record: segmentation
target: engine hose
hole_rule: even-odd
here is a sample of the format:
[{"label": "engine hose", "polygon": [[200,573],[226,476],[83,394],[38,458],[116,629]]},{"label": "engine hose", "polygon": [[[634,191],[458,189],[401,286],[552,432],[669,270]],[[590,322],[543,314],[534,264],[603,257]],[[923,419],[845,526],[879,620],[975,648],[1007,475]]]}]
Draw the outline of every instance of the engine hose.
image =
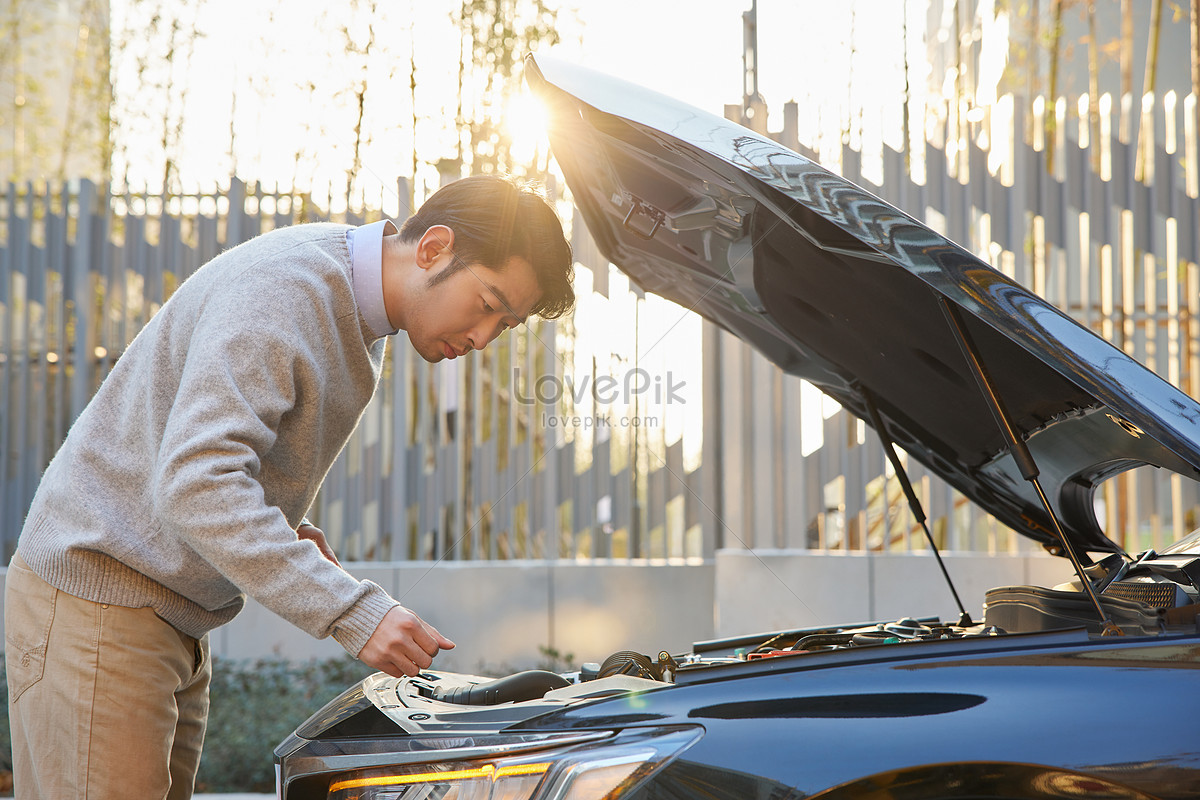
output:
[{"label": "engine hose", "polygon": [[601,678],[624,674],[656,680],[662,680],[662,669],[647,656],[643,654],[631,651],[620,651],[611,655],[603,662],[597,676]]},{"label": "engine hose", "polygon": [[819,647],[838,646],[843,646],[848,643],[850,636],[843,633],[822,633],[805,636],[799,640],[790,648],[795,651],[801,651]]},{"label": "engine hose", "polygon": [[543,670],[527,670],[496,680],[475,684],[470,684],[448,689],[434,688],[432,698],[438,701],[464,705],[492,705],[507,702],[518,702],[540,698],[553,689],[562,688],[569,685],[569,681],[556,673]]}]

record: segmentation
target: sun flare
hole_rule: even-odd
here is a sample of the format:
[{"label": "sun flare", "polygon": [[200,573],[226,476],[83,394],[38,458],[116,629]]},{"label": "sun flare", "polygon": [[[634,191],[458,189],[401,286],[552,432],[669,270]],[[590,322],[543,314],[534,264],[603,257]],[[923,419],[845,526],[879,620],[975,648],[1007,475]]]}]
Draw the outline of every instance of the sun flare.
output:
[{"label": "sun flare", "polygon": [[509,99],[504,110],[503,126],[512,143],[511,153],[515,162],[527,164],[531,163],[547,148],[547,112],[543,104],[528,91],[522,91]]}]

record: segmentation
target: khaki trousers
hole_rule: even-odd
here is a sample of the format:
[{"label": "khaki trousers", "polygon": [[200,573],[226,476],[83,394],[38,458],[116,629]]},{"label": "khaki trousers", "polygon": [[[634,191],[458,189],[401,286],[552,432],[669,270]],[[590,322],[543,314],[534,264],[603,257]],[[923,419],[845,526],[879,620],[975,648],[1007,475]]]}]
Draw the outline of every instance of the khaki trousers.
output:
[{"label": "khaki trousers", "polygon": [[190,798],[192,794],[205,731],[211,670],[207,637],[197,640],[174,629],[148,608],[135,609],[86,601],[57,590],[38,577],[17,555],[7,571],[5,594],[5,646],[16,797],[91,800],[111,798]]}]

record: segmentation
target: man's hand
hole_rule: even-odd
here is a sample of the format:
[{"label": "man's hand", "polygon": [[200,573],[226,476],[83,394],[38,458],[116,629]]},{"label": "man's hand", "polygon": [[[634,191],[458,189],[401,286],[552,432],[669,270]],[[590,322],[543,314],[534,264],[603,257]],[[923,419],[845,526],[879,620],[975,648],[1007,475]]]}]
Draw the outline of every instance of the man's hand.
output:
[{"label": "man's hand", "polygon": [[452,649],[456,645],[422,620],[416,614],[401,606],[396,606],[389,610],[357,657],[369,666],[395,677],[414,676],[421,670],[429,667],[439,651]]},{"label": "man's hand", "polygon": [[316,527],[310,524],[304,523],[297,528],[296,532],[299,539],[312,541],[317,547],[323,556],[334,564],[340,567],[340,563],[327,541],[323,531]]}]

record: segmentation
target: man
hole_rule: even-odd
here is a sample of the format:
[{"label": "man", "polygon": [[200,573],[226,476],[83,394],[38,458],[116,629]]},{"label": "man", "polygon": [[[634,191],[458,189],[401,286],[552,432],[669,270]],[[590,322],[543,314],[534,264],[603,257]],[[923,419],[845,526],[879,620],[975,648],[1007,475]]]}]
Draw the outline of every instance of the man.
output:
[{"label": "man", "polygon": [[236,616],[247,594],[315,637],[333,636],[351,655],[393,676],[414,675],[453,643],[370,581],[359,581],[340,568],[321,531],[303,519],[325,475],[357,423],[380,378],[388,334],[404,329],[417,353],[430,362],[482,347],[529,316],[558,317],[573,305],[570,250],[553,210],[541,197],[505,179],[480,175],[442,187],[397,232],[389,221],[354,229],[334,224],[301,225],[268,233],[216,257],[186,281],[133,341],[75,424],[42,479],[7,574],[5,615],[7,671],[17,796],[25,798],[190,797],[207,717],[210,670],[206,633]]}]

